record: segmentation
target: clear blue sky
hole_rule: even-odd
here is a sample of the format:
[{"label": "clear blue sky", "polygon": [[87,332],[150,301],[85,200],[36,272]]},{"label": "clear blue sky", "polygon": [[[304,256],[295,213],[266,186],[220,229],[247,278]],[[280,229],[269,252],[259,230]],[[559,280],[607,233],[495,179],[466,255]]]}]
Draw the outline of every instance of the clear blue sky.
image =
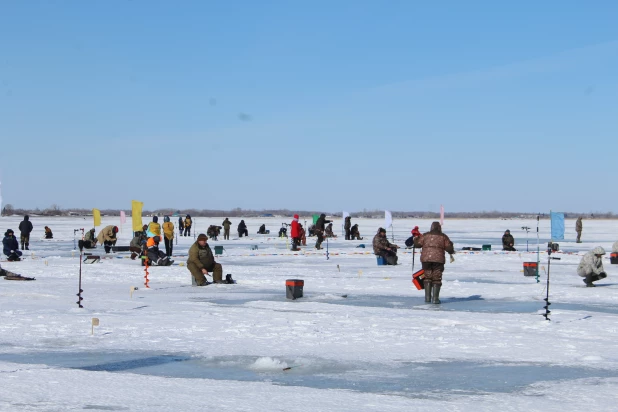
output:
[{"label": "clear blue sky", "polygon": [[131,199],[144,200],[146,208],[277,208],[355,211],[374,208],[397,210],[437,210],[442,203],[447,211],[618,211],[615,159],[618,153],[618,1],[343,1],[1,1],[0,5],[0,168],[4,202],[19,207],[47,207],[54,203],[64,207],[129,208]]}]

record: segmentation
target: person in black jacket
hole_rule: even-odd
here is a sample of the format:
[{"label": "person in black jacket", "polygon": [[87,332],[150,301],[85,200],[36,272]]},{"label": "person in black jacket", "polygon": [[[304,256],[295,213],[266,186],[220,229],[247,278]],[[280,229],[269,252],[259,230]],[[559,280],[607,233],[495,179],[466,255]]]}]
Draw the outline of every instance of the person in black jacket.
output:
[{"label": "person in black jacket", "polygon": [[241,221],[238,226],[238,232],[240,239],[244,235],[248,237],[248,232],[247,227],[243,219]]},{"label": "person in black jacket", "polygon": [[314,232],[318,239],[317,240],[315,247],[319,250],[321,249],[321,245],[324,239],[325,224],[333,222],[331,220],[327,220],[325,214],[321,214],[316,223],[315,227]]},{"label": "person in black jacket", "polygon": [[33,229],[33,225],[29,220],[29,216],[25,214],[24,219],[20,224],[19,227],[21,238],[21,249],[29,250],[29,240],[30,234]]},{"label": "person in black jacket", "polygon": [[14,235],[14,231],[12,229],[8,229],[5,234],[3,241],[3,253],[7,256],[7,260],[12,261],[20,261],[21,259],[22,253],[19,249],[19,245]]}]

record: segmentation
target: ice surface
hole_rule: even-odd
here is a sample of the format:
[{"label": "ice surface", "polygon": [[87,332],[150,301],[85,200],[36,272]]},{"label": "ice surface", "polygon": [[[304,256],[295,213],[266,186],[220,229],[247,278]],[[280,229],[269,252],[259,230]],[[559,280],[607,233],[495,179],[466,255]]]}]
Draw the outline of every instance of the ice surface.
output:
[{"label": "ice surface", "polygon": [[[492,243],[492,252],[458,253],[454,264],[446,264],[441,306],[425,305],[422,293],[411,285],[412,250],[402,250],[398,267],[377,266],[371,251],[371,238],[383,221],[357,219],[364,241],[329,240],[329,256],[308,246],[299,253],[290,252],[285,239],[254,235],[262,222],[275,234],[283,219],[246,219],[251,237],[210,243],[225,246],[226,255],[216,258],[239,283],[193,288],[184,262],[193,238],[180,237],[175,248],[176,266],[150,269],[150,289],[143,287],[143,268],[124,253],[107,256],[100,248],[94,252],[106,257],[98,264],[82,266],[83,310],[76,307],[80,253],[73,250],[73,228],[90,228],[90,218],[32,218],[36,235],[22,263],[1,262],[4,268],[38,279],[34,282],[0,281],[0,410],[262,410],[481,410],[612,410],[618,387],[618,297],[617,266],[603,260],[609,277],[588,289],[574,272],[582,254],[599,244],[609,250],[618,233],[618,222],[586,220],[582,244],[575,244],[574,221],[567,220],[567,241],[561,242],[561,260],[551,262],[551,323],[541,317],[546,282],[547,254],[541,252],[541,282],[523,275],[523,261],[536,261],[536,233],[530,232],[528,250],[522,226],[536,227],[536,220],[447,220],[443,230],[453,238],[456,248]],[[427,231],[430,221],[395,220],[394,240],[402,246],[414,224]],[[285,300],[285,279],[305,279],[304,298],[292,301]],[[521,252],[506,253],[499,250],[501,234],[510,228]],[[19,217],[0,218],[1,231],[19,226]],[[224,219],[197,218],[198,233]],[[540,222],[541,250],[549,232],[549,222]],[[41,239],[44,225],[51,226],[56,240]],[[127,224],[118,238],[127,245],[131,235]],[[118,218],[103,218],[103,225],[120,223]],[[91,318],[101,319],[91,336]],[[415,269],[421,269],[418,253],[414,258]],[[130,296],[131,285],[139,288]]]}]

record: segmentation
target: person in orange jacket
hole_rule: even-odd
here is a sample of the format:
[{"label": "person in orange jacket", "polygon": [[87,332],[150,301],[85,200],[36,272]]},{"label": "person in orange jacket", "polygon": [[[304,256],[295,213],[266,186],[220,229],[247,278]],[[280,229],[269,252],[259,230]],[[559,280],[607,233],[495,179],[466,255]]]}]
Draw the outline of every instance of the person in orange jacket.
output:
[{"label": "person in orange jacket", "polygon": [[154,236],[149,238],[146,245],[147,249],[147,256],[149,260],[151,265],[162,266],[170,266],[174,261],[169,259],[169,258],[164,252],[159,249],[159,245],[161,238],[160,236]]}]

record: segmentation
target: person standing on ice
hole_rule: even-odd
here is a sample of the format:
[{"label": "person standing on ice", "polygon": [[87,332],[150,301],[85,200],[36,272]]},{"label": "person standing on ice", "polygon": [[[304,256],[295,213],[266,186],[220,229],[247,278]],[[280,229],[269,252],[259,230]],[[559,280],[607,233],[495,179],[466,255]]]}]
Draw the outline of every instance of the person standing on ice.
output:
[{"label": "person standing on ice", "polygon": [[21,247],[22,250],[29,250],[29,240],[30,234],[33,229],[33,225],[29,220],[29,216],[25,214],[24,219],[19,226],[20,233]]},{"label": "person standing on ice", "polygon": [[374,255],[383,257],[388,265],[397,265],[398,258],[397,253],[398,246],[390,243],[386,236],[386,229],[380,227],[374,238],[372,243],[373,247]]},{"label": "person standing on ice", "polygon": [[149,225],[147,230],[148,234],[149,237],[158,236],[162,235],[161,234],[161,226],[158,222],[158,216],[153,216],[152,221]]},{"label": "person standing on ice", "polygon": [[299,235],[300,243],[302,246],[306,246],[307,245],[306,238],[306,232],[302,224],[298,223],[299,229]]},{"label": "person standing on ice", "polygon": [[583,227],[582,221],[582,217],[580,215],[576,221],[575,228],[577,235],[576,243],[582,243],[581,240],[581,235]]},{"label": "person standing on ice", "polygon": [[184,236],[190,236],[191,234],[192,220],[190,215],[188,213],[184,221]]},{"label": "person standing on ice", "polygon": [[607,276],[603,267],[602,257],[606,252],[602,247],[598,246],[591,251],[585,254],[582,258],[577,269],[577,272],[580,277],[584,277],[583,281],[586,285],[586,287],[595,287],[594,282],[607,277]]},{"label": "person standing on ice", "polygon": [[222,223],[222,225],[224,229],[224,240],[229,240],[230,236],[230,231],[232,223],[227,217],[226,218]]},{"label": "person standing on ice", "polygon": [[323,212],[319,217],[315,225],[314,229],[314,233],[317,237],[315,248],[319,250],[322,249],[321,245],[324,239],[325,225],[332,222],[331,220],[326,220],[326,216]]},{"label": "person standing on ice", "polygon": [[170,258],[172,255],[173,249],[174,229],[175,229],[173,224],[170,220],[170,216],[165,216],[164,219],[163,229],[166,254]]},{"label": "person standing on ice", "polygon": [[345,240],[351,240],[351,217],[347,215],[344,221],[345,236]]},{"label": "person standing on ice", "polygon": [[179,215],[178,222],[179,232],[179,236],[183,236],[184,226],[184,221],[182,217],[180,216]]},{"label": "person standing on ice", "polygon": [[116,245],[117,240],[116,235],[118,232],[118,226],[109,225],[102,229],[97,237],[98,243],[103,245],[106,253],[110,253],[111,247]]},{"label": "person standing on ice", "polygon": [[3,252],[7,257],[7,261],[20,261],[21,259],[22,253],[19,249],[19,245],[17,240],[12,229],[8,229],[5,233],[5,236],[3,240]]},{"label": "person standing on ice", "polygon": [[430,231],[426,233],[414,238],[414,246],[422,249],[420,260],[424,271],[425,302],[428,303],[440,304],[439,294],[441,289],[445,260],[445,253],[449,253],[450,257],[450,263],[454,262],[453,254],[455,254],[454,246],[447,235],[442,232],[440,223],[436,221],[432,223]]},{"label": "person standing on ice", "polygon": [[511,235],[510,230],[507,229],[504,234],[502,238],[503,250],[506,251],[517,251],[514,247],[514,245],[515,241],[513,236]]},{"label": "person standing on ice", "polygon": [[299,221],[299,215],[295,214],[291,223],[291,225],[292,251],[296,251],[301,250],[297,247],[300,245],[301,241],[301,227]]},{"label": "person standing on ice", "polygon": [[198,236],[196,241],[190,248],[188,254],[187,267],[191,274],[194,278],[198,286],[205,286],[209,284],[205,277],[209,272],[213,273],[213,283],[222,283],[222,265],[215,262],[214,256],[207,242],[207,236],[203,233]]}]

